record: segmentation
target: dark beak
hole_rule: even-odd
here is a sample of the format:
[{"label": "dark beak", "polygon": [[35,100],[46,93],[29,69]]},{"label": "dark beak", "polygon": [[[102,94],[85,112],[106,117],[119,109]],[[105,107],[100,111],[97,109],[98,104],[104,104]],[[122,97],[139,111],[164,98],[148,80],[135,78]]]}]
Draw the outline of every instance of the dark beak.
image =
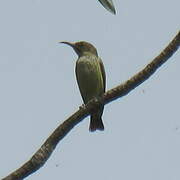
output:
[{"label": "dark beak", "polygon": [[70,42],[62,41],[58,43],[61,43],[66,44],[72,47],[73,48],[75,48],[75,44]]},{"label": "dark beak", "polygon": [[79,53],[75,43],[68,42],[64,41],[58,43],[61,43],[66,44],[73,48],[74,50],[77,54],[78,56],[79,54]]}]

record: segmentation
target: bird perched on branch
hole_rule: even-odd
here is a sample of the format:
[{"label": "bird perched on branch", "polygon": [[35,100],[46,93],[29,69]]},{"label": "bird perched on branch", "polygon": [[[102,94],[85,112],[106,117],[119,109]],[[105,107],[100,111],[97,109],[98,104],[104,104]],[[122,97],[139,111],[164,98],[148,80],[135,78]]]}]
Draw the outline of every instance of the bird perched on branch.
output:
[{"label": "bird perched on branch", "polygon": [[[85,104],[93,98],[97,98],[102,95],[105,91],[106,81],[104,66],[101,59],[98,56],[98,54],[96,48],[91,44],[87,42],[83,41],[79,42],[72,43],[68,42],[60,42],[70,46],[74,49],[78,56],[78,60],[76,62],[76,69],[75,67],[76,77],[77,81],[82,98]],[[91,131],[100,130],[104,130],[104,126],[101,118],[103,113],[104,105],[102,105],[102,106],[91,113],[90,123],[89,130]]]},{"label": "bird perched on branch", "polygon": [[112,0],[98,0],[103,6],[103,7],[109,11],[114,14],[116,14],[115,8]]}]

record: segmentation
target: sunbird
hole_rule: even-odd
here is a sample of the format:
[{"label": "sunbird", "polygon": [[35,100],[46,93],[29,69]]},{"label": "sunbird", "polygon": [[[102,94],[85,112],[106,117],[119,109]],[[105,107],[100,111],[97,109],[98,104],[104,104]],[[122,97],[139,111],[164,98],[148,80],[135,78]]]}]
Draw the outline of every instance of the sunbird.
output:
[{"label": "sunbird", "polygon": [[[78,58],[76,62],[75,72],[78,85],[82,98],[85,104],[94,98],[97,98],[102,95],[105,91],[106,82],[106,78],[105,71],[103,63],[101,59],[98,55],[96,48],[91,44],[87,42],[83,41],[73,43],[64,41],[60,43],[62,43],[66,44],[72,47],[77,54]],[[89,129],[90,131],[103,130],[104,130],[104,124],[103,126],[102,116],[104,108],[104,105],[101,105],[100,108],[99,108],[95,110],[91,113]]]}]

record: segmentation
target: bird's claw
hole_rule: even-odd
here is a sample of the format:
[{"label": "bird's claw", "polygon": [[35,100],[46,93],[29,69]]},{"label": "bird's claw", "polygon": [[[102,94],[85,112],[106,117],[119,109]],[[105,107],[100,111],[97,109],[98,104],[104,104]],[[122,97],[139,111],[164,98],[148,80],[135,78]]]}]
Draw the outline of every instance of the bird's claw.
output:
[{"label": "bird's claw", "polygon": [[79,106],[80,111],[81,110],[85,109],[85,104],[81,104],[83,105]]}]

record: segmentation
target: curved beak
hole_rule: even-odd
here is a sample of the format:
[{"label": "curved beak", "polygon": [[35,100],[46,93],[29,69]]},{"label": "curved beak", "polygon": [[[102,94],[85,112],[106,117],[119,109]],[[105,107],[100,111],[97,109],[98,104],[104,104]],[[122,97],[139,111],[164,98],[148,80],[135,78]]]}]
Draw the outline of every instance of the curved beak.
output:
[{"label": "curved beak", "polygon": [[61,43],[66,44],[72,47],[73,48],[75,48],[75,44],[70,42],[62,41],[58,43]]}]

